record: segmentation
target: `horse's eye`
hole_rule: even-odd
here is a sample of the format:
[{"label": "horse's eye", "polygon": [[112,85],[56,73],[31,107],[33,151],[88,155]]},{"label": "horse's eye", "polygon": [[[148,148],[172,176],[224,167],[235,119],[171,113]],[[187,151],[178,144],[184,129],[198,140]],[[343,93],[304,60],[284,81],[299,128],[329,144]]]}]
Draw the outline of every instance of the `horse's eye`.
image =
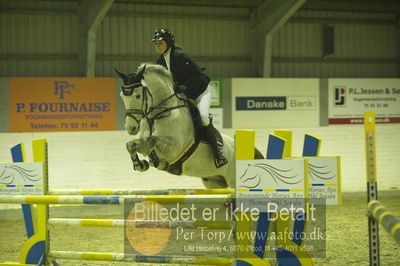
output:
[{"label": "horse's eye", "polygon": [[136,99],[139,99],[140,97],[140,95],[136,95]]}]

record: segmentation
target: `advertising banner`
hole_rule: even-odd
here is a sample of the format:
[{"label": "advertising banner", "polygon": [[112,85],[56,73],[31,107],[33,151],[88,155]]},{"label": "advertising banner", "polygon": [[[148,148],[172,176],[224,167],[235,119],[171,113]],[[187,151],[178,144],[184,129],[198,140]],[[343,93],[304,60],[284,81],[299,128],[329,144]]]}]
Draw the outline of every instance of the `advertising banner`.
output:
[{"label": "advertising banner", "polygon": [[[307,197],[307,192],[306,187],[308,183],[307,168],[307,159],[300,158],[296,160],[236,160],[236,196],[239,201],[243,198],[248,199],[276,199],[275,202],[282,207],[289,207],[291,206],[304,207],[305,201]],[[267,209],[261,209],[262,212],[267,212]],[[260,208],[266,208],[262,203]],[[251,202],[248,202],[250,207]]]},{"label": "advertising banner", "polygon": [[223,128],[223,108],[222,97],[223,93],[222,84],[222,80],[220,79],[213,79],[210,81],[211,89],[211,104],[209,112],[212,114],[213,118],[213,124],[216,128],[221,129]]},{"label": "advertising banner", "polygon": [[11,78],[9,84],[9,97],[10,131],[14,132],[62,131],[82,131],[105,130],[112,130],[116,129],[116,123],[115,119],[116,113],[115,84],[115,79],[111,78]]},{"label": "advertising banner", "polygon": [[222,80],[220,79],[213,79],[210,81],[211,93],[211,104],[210,104],[212,108],[222,108]]},{"label": "advertising banner", "polygon": [[309,198],[314,199],[320,199],[322,198],[326,200],[323,204],[330,205],[336,205],[341,204],[341,180],[340,161],[340,157],[307,157],[309,162],[308,167],[309,180],[308,189],[308,194]]},{"label": "advertising banner", "polygon": [[43,182],[44,184],[43,175],[43,163],[0,163],[0,195],[43,195]]},{"label": "advertising banner", "polygon": [[329,124],[363,124],[363,112],[376,112],[376,123],[400,123],[400,79],[329,79]]},{"label": "advertising banner", "polygon": [[232,128],[247,128],[284,127],[294,127],[315,126],[319,126],[319,83],[318,79],[294,79],[272,78],[233,78],[232,83]]}]

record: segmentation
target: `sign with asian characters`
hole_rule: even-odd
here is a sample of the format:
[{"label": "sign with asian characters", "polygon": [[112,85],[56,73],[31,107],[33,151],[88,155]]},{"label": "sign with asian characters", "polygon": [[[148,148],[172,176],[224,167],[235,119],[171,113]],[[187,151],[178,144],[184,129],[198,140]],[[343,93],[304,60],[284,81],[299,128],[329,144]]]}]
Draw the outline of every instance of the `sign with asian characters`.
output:
[{"label": "sign with asian characters", "polygon": [[11,78],[9,87],[10,89],[9,95],[10,131],[15,132],[61,131],[116,130],[116,114],[115,79],[111,78]]}]

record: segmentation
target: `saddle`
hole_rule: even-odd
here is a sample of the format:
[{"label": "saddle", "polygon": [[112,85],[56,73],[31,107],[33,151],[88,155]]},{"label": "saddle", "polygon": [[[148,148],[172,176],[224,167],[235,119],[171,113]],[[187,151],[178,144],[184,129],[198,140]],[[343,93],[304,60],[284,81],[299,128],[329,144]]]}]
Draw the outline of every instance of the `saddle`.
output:
[{"label": "saddle", "polygon": [[[167,171],[172,174],[177,175],[182,175],[182,165],[193,153],[197,147],[200,142],[208,144],[206,136],[205,128],[202,126],[201,121],[199,110],[197,108],[190,100],[186,100],[186,103],[189,109],[192,119],[194,127],[195,133],[195,138],[194,142],[180,158],[175,162],[168,166]],[[224,145],[222,136],[218,130],[214,126],[215,134],[217,137],[217,144],[219,149],[222,149]],[[212,125],[212,116],[210,113],[210,122]]]},{"label": "saddle", "polygon": [[[178,96],[181,100],[183,100],[188,107],[189,111],[191,115],[195,131],[195,136],[196,140],[198,140],[204,143],[208,144],[205,129],[202,125],[199,111],[195,104],[189,99],[187,98],[181,98]],[[223,147],[223,140],[221,135],[219,131],[214,127],[215,135],[217,138],[218,149],[222,149]],[[186,90],[186,86],[176,83],[174,89],[174,90],[177,96],[178,95]],[[213,125],[212,122],[213,117],[210,113],[209,116],[211,125]],[[207,68],[203,68],[201,70],[203,71]]]}]

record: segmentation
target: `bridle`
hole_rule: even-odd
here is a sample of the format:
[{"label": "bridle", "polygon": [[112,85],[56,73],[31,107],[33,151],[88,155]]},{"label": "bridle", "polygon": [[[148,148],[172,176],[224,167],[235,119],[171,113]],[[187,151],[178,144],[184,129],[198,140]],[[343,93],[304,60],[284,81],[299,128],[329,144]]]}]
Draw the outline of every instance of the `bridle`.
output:
[{"label": "bridle", "polygon": [[[187,103],[178,95],[176,93],[172,94],[163,100],[157,105],[153,107],[153,96],[143,79],[141,83],[135,83],[127,85],[122,85],[122,90],[124,95],[128,96],[132,95],[133,91],[138,88],[142,86],[142,103],[140,109],[133,109],[135,108],[126,109],[125,113],[125,117],[129,116],[135,120],[139,124],[141,119],[146,118],[150,131],[150,137],[153,132],[153,127],[155,120],[165,118],[171,115],[171,111],[180,108],[187,107]],[[162,106],[174,97],[177,97],[183,104],[178,105],[170,107]],[[136,118],[135,115],[140,115],[139,119]],[[152,100],[151,101],[149,106],[148,99]]]},{"label": "bridle", "polygon": [[[141,109],[126,109],[125,112],[125,117],[129,116],[130,117],[135,120],[137,124],[139,124],[141,119],[144,117],[144,112],[142,111],[143,107],[143,101]],[[134,90],[139,87],[143,85],[142,84],[137,82],[138,83],[134,83],[127,85],[122,85],[121,89],[122,89],[123,94],[126,96],[131,96]],[[142,116],[138,119],[133,115],[139,115]]]}]

